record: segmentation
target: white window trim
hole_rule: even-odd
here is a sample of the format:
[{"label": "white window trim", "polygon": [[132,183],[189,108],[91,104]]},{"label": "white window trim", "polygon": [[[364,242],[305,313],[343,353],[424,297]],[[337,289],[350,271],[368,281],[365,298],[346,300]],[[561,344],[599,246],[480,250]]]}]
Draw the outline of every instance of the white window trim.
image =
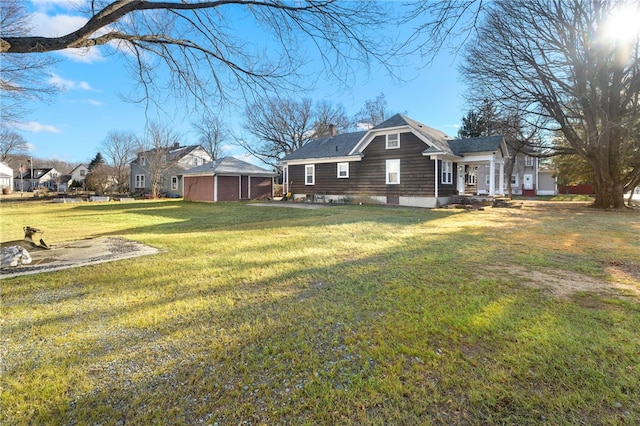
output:
[{"label": "white window trim", "polygon": [[524,163],[525,167],[532,167],[534,164],[534,157],[530,156],[526,155],[528,156],[525,156],[525,160]]},{"label": "white window trim", "polygon": [[452,184],[453,182],[453,177],[452,179],[453,173],[453,162],[449,160],[442,160],[442,166],[441,164],[442,169],[441,174],[441,183],[444,184]]},{"label": "white window trim", "polygon": [[[387,134],[385,138],[385,148],[388,149],[399,149],[400,147],[400,133],[394,133],[390,134]],[[397,145],[395,146],[390,146],[389,141],[389,137],[395,135],[397,139],[396,140]]]},{"label": "white window trim", "polygon": [[176,176],[172,176],[171,179],[171,190],[178,190],[178,177]]},{"label": "white window trim", "polygon": [[135,189],[144,189],[146,185],[146,179],[145,175],[141,174],[137,174],[136,176],[135,174]]},{"label": "white window trim", "polygon": [[486,175],[485,176],[485,184],[486,186],[490,186],[490,177],[492,177],[488,174]]},{"label": "white window trim", "polygon": [[[390,160],[386,160],[386,167],[385,172],[386,170],[385,176],[386,184],[391,185],[395,185],[400,184],[400,160],[398,159],[388,159]],[[392,181],[389,179],[390,175],[390,166],[395,164],[396,165],[397,171],[397,179],[396,181]]]},{"label": "white window trim", "polygon": [[[343,162],[341,163],[337,163],[337,178],[342,179],[349,178],[349,163],[347,162]],[[341,166],[345,168],[346,174],[341,176]]]},{"label": "white window trim", "polygon": [[146,158],[143,154],[140,158],[140,165],[144,167],[146,166]]},{"label": "white window trim", "polygon": [[518,186],[518,174],[516,173],[511,175],[511,182],[512,186]]},{"label": "white window trim", "polygon": [[[306,165],[304,166],[305,176],[305,185],[312,186],[310,185],[315,185],[315,164],[309,164],[311,165]],[[309,176],[311,176],[311,182],[307,181]],[[308,169],[311,168],[311,174],[308,174]]]}]

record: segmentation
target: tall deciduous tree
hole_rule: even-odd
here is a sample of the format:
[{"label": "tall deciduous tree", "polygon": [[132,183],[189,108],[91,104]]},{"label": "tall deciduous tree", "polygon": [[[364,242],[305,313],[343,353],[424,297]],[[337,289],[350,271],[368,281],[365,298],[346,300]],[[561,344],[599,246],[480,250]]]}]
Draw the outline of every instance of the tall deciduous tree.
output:
[{"label": "tall deciduous tree", "polygon": [[587,161],[592,169],[596,199],[594,206],[602,208],[620,208],[624,206],[623,194],[640,175],[639,140],[633,130],[640,121],[640,43],[637,24],[640,20],[630,21],[626,25],[636,25],[635,31],[620,37],[621,23],[615,23],[614,18],[622,14],[640,16],[640,3],[617,0],[554,1],[531,0],[491,3],[486,12],[486,18],[479,29],[477,39],[468,45],[463,72],[480,99],[491,99],[502,107],[514,111],[527,122],[537,122],[537,127],[560,132],[575,155]]},{"label": "tall deciduous tree", "polygon": [[[312,0],[301,2],[278,0],[242,0],[206,1],[198,0],[162,1],[122,0],[116,1],[95,0],[87,2],[86,23],[70,33],[54,37],[26,36],[3,32],[0,41],[0,51],[3,55],[30,56],[70,48],[93,48],[97,46],[108,46],[124,53],[142,90],[139,94],[142,98],[160,97],[169,86],[179,93],[195,98],[202,105],[210,105],[212,99],[220,100],[239,93],[251,98],[257,93],[284,89],[301,88],[309,82],[306,65],[312,60],[323,65],[326,74],[343,81],[354,75],[356,62],[365,67],[374,61],[392,69],[389,65],[391,48],[379,28],[390,23],[391,7],[383,2],[371,1],[346,2],[331,0]],[[160,77],[167,69],[170,75],[168,82]],[[260,30],[246,31],[246,27]]]},{"label": "tall deciduous tree", "polygon": [[[18,121],[25,115],[24,100],[33,98],[42,99],[55,92],[55,86],[48,84],[48,69],[56,61],[49,55],[43,53],[31,55],[1,55],[0,62],[0,95],[2,99],[2,120],[6,123]],[[6,37],[25,37],[32,28],[29,19],[29,15],[25,7],[25,2],[21,0],[3,0],[0,9],[0,52],[4,51],[2,40]]]},{"label": "tall deciduous tree", "polygon": [[390,116],[386,99],[384,93],[380,93],[376,98],[372,99],[366,100],[362,109],[355,115],[354,119],[356,127],[370,129],[383,122]]},{"label": "tall deciduous tree", "polygon": [[10,156],[25,155],[28,150],[28,143],[21,135],[13,131],[3,127],[0,127],[0,161],[5,162],[9,159]]},{"label": "tall deciduous tree", "polygon": [[284,155],[291,153],[311,140],[328,135],[330,125],[335,125],[337,131],[348,127],[348,121],[341,105],[333,106],[328,101],[319,102],[314,106],[312,100],[307,98],[299,101],[288,99],[270,98],[247,108],[243,127],[253,137],[249,140],[245,139],[238,141],[242,146],[267,164],[274,164]]},{"label": "tall deciduous tree", "polygon": [[228,131],[225,125],[219,116],[215,115],[204,115],[200,120],[192,123],[194,129],[198,135],[198,141],[203,148],[211,157],[214,160],[218,159],[222,151],[224,142],[227,140],[228,135]]},{"label": "tall deciduous tree", "polygon": [[157,198],[161,195],[163,174],[175,165],[175,160],[169,156],[170,150],[172,146],[179,145],[179,136],[167,125],[163,125],[156,122],[152,122],[148,124],[143,137],[140,141],[139,150],[144,152],[146,176],[149,180],[152,198]]},{"label": "tall deciduous tree", "polygon": [[129,165],[135,155],[136,150],[138,146],[138,140],[135,134],[129,131],[121,131],[115,130],[108,133],[107,137],[102,143],[103,152],[105,152],[106,162],[111,166],[114,173],[113,177],[117,192],[123,193],[128,191],[130,170]]}]

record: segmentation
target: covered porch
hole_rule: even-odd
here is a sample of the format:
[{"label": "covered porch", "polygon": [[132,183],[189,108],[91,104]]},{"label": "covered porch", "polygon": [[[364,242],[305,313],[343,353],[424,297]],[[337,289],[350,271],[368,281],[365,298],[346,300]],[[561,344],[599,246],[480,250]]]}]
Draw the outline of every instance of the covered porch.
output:
[{"label": "covered porch", "polygon": [[457,189],[459,195],[486,195],[493,196],[497,195],[501,196],[505,196],[505,159],[494,154],[489,155],[473,156],[465,156],[463,160],[457,163]]}]

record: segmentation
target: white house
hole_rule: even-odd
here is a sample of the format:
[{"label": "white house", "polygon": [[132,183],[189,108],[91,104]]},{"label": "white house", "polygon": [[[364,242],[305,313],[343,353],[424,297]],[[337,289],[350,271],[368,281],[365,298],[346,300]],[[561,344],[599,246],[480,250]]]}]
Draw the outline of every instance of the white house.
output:
[{"label": "white house", "polygon": [[3,162],[0,162],[0,191],[5,192],[10,191],[13,187],[13,169]]}]

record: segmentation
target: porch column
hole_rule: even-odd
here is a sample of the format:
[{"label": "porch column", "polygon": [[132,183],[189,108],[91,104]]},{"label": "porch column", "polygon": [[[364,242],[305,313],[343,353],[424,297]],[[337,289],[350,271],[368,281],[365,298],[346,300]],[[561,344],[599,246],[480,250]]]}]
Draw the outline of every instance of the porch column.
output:
[{"label": "porch column", "polygon": [[490,170],[489,191],[489,195],[491,196],[495,195],[495,158],[492,157],[490,160]]},{"label": "porch column", "polygon": [[438,191],[438,158],[436,155],[434,162],[435,160],[435,193],[436,203],[437,205]]},{"label": "porch column", "polygon": [[499,185],[500,191],[499,189],[499,194],[503,196],[505,195],[504,188],[504,161],[499,162]]}]

